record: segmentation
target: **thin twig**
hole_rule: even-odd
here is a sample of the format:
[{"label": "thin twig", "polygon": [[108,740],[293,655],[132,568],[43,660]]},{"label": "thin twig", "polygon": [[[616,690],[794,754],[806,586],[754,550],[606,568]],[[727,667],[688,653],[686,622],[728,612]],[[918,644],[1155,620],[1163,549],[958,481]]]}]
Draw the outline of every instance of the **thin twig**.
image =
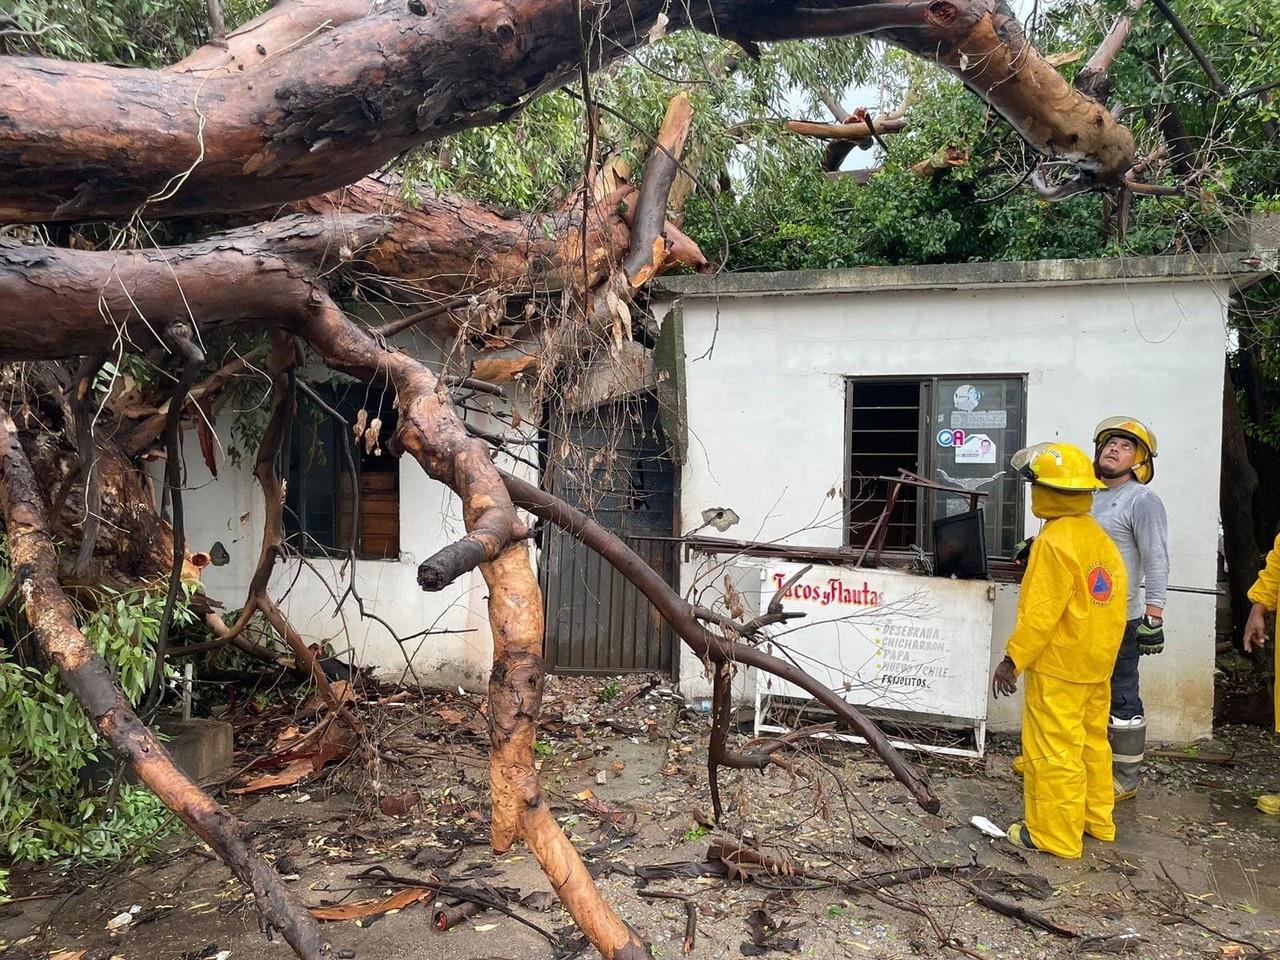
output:
[{"label": "thin twig", "polygon": [[162,701],[164,689],[164,669],[177,597],[182,585],[182,576],[185,559],[185,528],[182,493],[183,467],[181,448],[181,416],[204,360],[204,354],[191,337],[192,330],[184,321],[170,324],[165,333],[165,338],[181,359],[182,369],[175,385],[168,412],[165,434],[166,456],[166,484],[171,500],[171,531],[173,547],[173,561],[165,603],[159,626],[154,656],[154,671],[141,711],[145,715],[152,714]]}]

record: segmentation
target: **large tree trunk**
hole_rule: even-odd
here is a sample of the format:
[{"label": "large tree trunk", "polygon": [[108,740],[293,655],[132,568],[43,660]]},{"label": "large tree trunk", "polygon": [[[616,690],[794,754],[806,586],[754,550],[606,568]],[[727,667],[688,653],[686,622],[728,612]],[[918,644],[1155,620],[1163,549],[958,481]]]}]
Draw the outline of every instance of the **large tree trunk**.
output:
[{"label": "large tree trunk", "polygon": [[1133,139],[1100,104],[1072,88],[1026,41],[1018,22],[992,0],[881,0],[850,8],[811,8],[798,1],[726,0],[688,8],[651,0],[583,7],[568,0],[411,0],[326,28],[365,6],[366,1],[286,6],[261,26],[279,42],[295,36],[294,46],[262,56],[248,53],[251,32],[236,35],[234,67],[206,69],[220,54],[211,50],[190,57],[191,70],[149,71],[21,57],[0,58],[0,222],[125,218],[140,209],[153,216],[243,212],[303,198],[351,183],[414,146],[463,129],[506,121],[531,99],[578,76],[587,35],[590,66],[596,68],[644,42],[660,14],[670,18],[668,28],[714,29],[750,47],[758,41],[863,34],[885,40],[942,65],[992,104],[1041,153],[1078,164],[1093,181],[1117,183],[1132,161]]}]

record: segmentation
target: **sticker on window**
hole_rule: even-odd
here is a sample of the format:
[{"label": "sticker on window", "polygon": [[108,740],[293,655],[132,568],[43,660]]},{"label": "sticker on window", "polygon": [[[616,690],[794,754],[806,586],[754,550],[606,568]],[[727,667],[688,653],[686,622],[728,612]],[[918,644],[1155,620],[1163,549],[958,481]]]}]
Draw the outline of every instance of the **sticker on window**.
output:
[{"label": "sticker on window", "polygon": [[995,464],[997,460],[997,452],[996,445],[987,434],[966,434],[964,441],[955,448],[955,458],[957,463],[980,464]]},{"label": "sticker on window", "polygon": [[979,388],[971,384],[962,384],[956,390],[953,397],[953,405],[958,411],[970,412],[975,410],[981,402],[983,394]]},{"label": "sticker on window", "polygon": [[972,430],[983,429],[1006,429],[1008,424],[1008,411],[1004,409],[997,410],[977,410],[971,411],[955,410],[950,413],[950,426],[954,429]]}]

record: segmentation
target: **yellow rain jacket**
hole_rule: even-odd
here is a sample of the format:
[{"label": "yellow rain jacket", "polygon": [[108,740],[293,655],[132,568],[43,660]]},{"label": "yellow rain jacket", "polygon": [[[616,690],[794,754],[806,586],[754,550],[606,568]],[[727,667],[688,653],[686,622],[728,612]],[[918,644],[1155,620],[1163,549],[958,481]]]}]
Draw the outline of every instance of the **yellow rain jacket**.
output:
[{"label": "yellow rain jacket", "polygon": [[1021,587],[1016,625],[1005,650],[1020,673],[1030,668],[1048,676],[1076,683],[1109,682],[1125,626],[1127,576],[1122,559],[1113,542],[1089,514],[1091,498],[1034,484],[1032,488],[1032,505],[1034,514],[1049,521],[1034,541]]},{"label": "yellow rain jacket", "polygon": [[[1269,611],[1275,611],[1280,597],[1280,535],[1278,535],[1272,549],[1267,555],[1264,568],[1260,571],[1255,582],[1248,592],[1248,599],[1252,602],[1260,604]],[[1280,681],[1275,684],[1275,722],[1276,732],[1280,732]]]},{"label": "yellow rain jacket", "polygon": [[1081,857],[1085,833],[1105,842],[1115,838],[1112,757],[1107,737],[1110,690],[1109,679],[1125,629],[1127,587],[1125,566],[1117,548],[1090,515],[1091,495],[1063,492],[1033,483],[1032,512],[1049,521],[1034,541],[1021,589],[1016,625],[1005,650],[1025,679],[1022,731],[1025,825],[1036,848],[1068,859]]}]

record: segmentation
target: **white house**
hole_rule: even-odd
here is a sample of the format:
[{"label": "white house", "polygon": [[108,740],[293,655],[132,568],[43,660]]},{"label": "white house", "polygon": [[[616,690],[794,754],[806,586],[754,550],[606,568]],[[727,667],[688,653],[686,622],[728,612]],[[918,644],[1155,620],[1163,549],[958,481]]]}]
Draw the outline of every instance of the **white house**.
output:
[{"label": "white house", "polygon": [[[1243,255],[985,264],[678,278],[657,286],[651,311],[661,330],[652,361],[634,344],[594,399],[631,395],[625,417],[603,415],[609,404],[564,414],[543,452],[555,463],[566,438],[586,450],[583,470],[551,470],[547,484],[580,503],[587,474],[605,487],[590,505],[684,593],[711,597],[721,587],[706,576],[709,555],[690,545],[710,536],[829,550],[863,543],[884,489],[860,480],[909,463],[924,476],[986,491],[988,551],[997,558],[1037,526],[1018,482],[1002,472],[1012,451],[1026,442],[1062,438],[1089,448],[1091,427],[1104,416],[1122,414],[1146,420],[1161,440],[1155,483],[1170,516],[1172,574],[1165,653],[1141,663],[1153,738],[1184,741],[1208,735],[1212,717],[1219,455],[1227,305],[1233,286],[1257,275]],[[294,442],[290,494],[296,534],[317,547],[309,561],[280,564],[272,590],[305,636],[326,640],[386,674],[482,689],[492,660],[483,581],[474,573],[440,594],[423,594],[416,582],[417,563],[461,534],[459,501],[413,463],[360,455],[366,536],[354,575],[369,608],[403,637],[434,630],[402,644],[349,603],[333,615],[344,580],[333,546],[349,535],[350,484],[337,451],[335,424]],[[710,691],[699,660],[678,650],[670,632],[620,576],[563,537],[551,533],[538,552],[547,599],[548,657],[554,668],[592,673],[647,669],[670,673],[689,697]],[[224,467],[218,480],[208,477],[192,437],[187,458],[190,479],[186,523],[193,549],[223,544],[231,562],[205,571],[209,591],[233,607],[242,601],[257,557],[262,518],[261,498],[248,469]],[[929,520],[953,511],[958,500],[912,495],[887,535],[887,551],[928,545]],[[998,660],[1016,602],[1016,583],[997,585],[989,659]],[[1015,728],[1019,704],[1005,700],[988,705],[993,727]],[[389,402],[365,392],[343,402],[389,418]],[[606,476],[592,451],[609,447]],[[748,695],[755,679],[744,673],[740,693]]]},{"label": "white house", "polygon": [[[682,532],[705,526],[707,511],[730,510],[741,519],[724,537],[828,549],[862,544],[884,493],[851,483],[851,474],[891,474],[905,459],[930,479],[987,488],[988,551],[998,557],[1039,525],[1012,475],[996,478],[1018,446],[1060,438],[1090,450],[1093,425],[1108,415],[1137,416],[1155,429],[1160,447],[1154,484],[1169,514],[1171,572],[1164,655],[1142,661],[1143,690],[1153,739],[1185,741],[1208,736],[1212,724],[1222,387],[1229,297],[1234,285],[1255,275],[1242,254],[1099,261],[1048,261],[694,277],[666,281],[654,314],[681,328],[688,443],[678,489]],[[912,509],[897,512],[888,543],[914,544],[946,506],[909,493]],[[991,668],[1001,658],[1016,606],[1017,584],[997,586],[990,652]],[[710,689],[698,660],[686,651],[680,664],[682,690],[700,697]],[[706,555],[687,550],[678,585],[686,592],[705,585]],[[993,728],[1016,729],[1021,704],[1008,699],[988,704]],[[948,429],[968,425],[969,443],[957,449]],[[841,497],[864,501],[845,512]]]}]

